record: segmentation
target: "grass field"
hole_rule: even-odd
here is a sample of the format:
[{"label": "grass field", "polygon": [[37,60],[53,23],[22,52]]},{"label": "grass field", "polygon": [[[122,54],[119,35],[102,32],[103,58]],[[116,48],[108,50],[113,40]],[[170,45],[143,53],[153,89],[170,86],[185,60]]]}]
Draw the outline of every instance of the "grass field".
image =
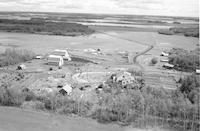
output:
[{"label": "grass field", "polygon": [[100,124],[92,120],[88,119],[81,118],[75,117],[76,118],[57,115],[41,112],[36,112],[28,110],[23,110],[15,108],[4,107],[0,107],[0,131],[47,131],[45,130],[52,131],[86,131],[90,130],[95,131],[120,131],[124,130],[123,128],[117,125],[106,125]]},{"label": "grass field", "polygon": [[[194,49],[200,40],[197,38],[193,38],[181,36],[175,36],[177,35],[171,36],[162,35],[152,32],[141,32],[119,31],[107,31],[106,33],[110,35],[103,34],[99,34],[99,33],[88,36],[72,37],[55,36],[39,35],[32,34],[14,33],[5,33],[1,32],[0,35],[0,52],[6,48],[10,47],[23,48],[29,49],[37,53],[46,53],[51,51],[57,48],[77,48],[81,49],[90,48],[99,48],[105,51],[114,51],[118,50],[125,51],[125,50],[134,52],[138,52],[144,50],[145,46],[138,44],[138,42],[141,43],[152,45],[156,45],[155,49],[156,49],[156,53],[158,49],[163,49],[167,48],[176,47],[187,49]],[[131,40],[133,41],[128,41],[120,38],[123,38]]]},{"label": "grass field", "polygon": [[70,117],[53,114],[46,113],[42,112],[37,112],[28,110],[24,110],[15,108],[7,107],[0,107],[0,131],[47,131],[45,130],[52,131],[102,131],[151,131],[168,131],[170,130],[166,130],[155,127],[150,127],[145,129],[141,129],[129,127],[122,127],[118,125],[114,124],[101,124],[93,120],[84,118],[76,117]]}]

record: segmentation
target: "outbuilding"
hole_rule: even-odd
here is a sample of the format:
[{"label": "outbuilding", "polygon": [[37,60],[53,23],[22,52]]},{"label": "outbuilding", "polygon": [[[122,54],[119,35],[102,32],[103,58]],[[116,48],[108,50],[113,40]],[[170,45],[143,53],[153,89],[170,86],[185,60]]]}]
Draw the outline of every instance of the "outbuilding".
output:
[{"label": "outbuilding", "polygon": [[70,95],[73,89],[70,85],[66,84],[67,85],[63,86],[61,90],[58,91],[63,95]]},{"label": "outbuilding", "polygon": [[64,60],[71,61],[71,58],[67,50],[61,50],[58,49],[54,50],[53,54],[55,55],[62,56]]},{"label": "outbuilding", "polygon": [[38,55],[34,58],[37,59],[42,59],[43,57],[44,56]]},{"label": "outbuilding", "polygon": [[163,62],[167,62],[168,64],[169,60],[170,59],[162,59],[159,61]]},{"label": "outbuilding", "polygon": [[61,67],[64,65],[64,61],[62,56],[54,55],[49,55],[47,59],[48,63],[48,65],[51,65]]},{"label": "outbuilding", "polygon": [[163,65],[163,67],[169,69],[173,69],[174,67],[174,65],[167,63]]},{"label": "outbuilding", "polygon": [[162,51],[161,56],[165,56],[168,57],[169,55],[169,53],[163,52]]},{"label": "outbuilding", "polygon": [[200,69],[196,69],[196,74],[200,74]]},{"label": "outbuilding", "polygon": [[22,64],[18,66],[17,69],[18,70],[22,70],[26,69],[26,65],[24,64]]}]

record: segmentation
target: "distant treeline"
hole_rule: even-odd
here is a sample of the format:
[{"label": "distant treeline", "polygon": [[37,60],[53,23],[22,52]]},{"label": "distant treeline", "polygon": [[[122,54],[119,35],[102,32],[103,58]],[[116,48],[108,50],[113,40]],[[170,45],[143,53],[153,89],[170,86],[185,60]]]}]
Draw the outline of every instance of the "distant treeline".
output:
[{"label": "distant treeline", "polygon": [[158,30],[159,35],[160,34],[171,35],[177,34],[181,34],[188,37],[195,37],[199,38],[199,27],[193,28],[195,27],[188,28],[190,27],[185,28],[181,27],[172,27],[174,28],[166,29]]},{"label": "distant treeline", "polygon": [[93,33],[94,31],[87,26],[75,23],[57,22],[48,22],[43,19],[39,19],[23,20],[18,20],[0,19],[0,31],[13,32],[32,33],[40,34],[57,35],[70,36],[87,35]]}]

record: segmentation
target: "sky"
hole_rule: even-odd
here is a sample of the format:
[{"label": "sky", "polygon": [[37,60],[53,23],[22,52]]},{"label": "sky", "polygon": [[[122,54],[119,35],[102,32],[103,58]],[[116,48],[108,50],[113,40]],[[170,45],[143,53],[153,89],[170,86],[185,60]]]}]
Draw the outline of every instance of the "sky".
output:
[{"label": "sky", "polygon": [[0,0],[0,11],[18,11],[39,12],[50,12],[83,13],[90,13],[111,14],[123,14],[144,15],[154,15],[175,16],[182,16],[199,17],[199,0]]}]

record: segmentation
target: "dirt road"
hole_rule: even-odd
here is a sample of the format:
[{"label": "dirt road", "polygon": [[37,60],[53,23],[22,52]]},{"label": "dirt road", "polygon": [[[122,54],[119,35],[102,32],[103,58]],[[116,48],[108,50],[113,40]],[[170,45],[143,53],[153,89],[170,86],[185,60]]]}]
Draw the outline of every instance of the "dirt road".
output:
[{"label": "dirt road", "polygon": [[137,58],[142,55],[143,55],[152,49],[153,49],[154,46],[152,45],[150,46],[148,46],[148,48],[134,56],[133,59],[133,63],[139,66],[141,69],[142,70],[144,71],[144,67],[138,62],[137,63]]}]

